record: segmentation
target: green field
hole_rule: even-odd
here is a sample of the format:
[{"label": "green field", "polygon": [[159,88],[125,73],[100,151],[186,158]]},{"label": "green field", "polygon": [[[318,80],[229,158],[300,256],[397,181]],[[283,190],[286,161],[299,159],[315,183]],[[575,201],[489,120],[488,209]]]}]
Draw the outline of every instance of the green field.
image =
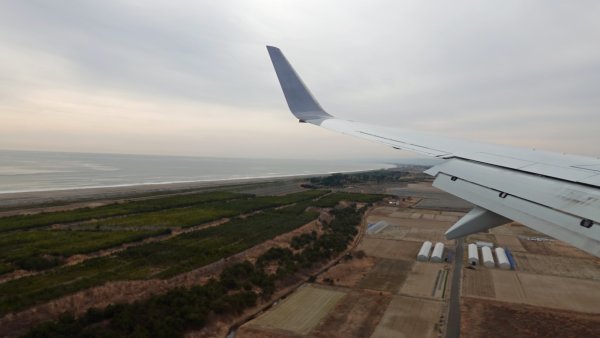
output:
[{"label": "green field", "polygon": [[32,270],[40,270],[57,264],[65,258],[77,254],[84,254],[117,246],[126,243],[141,240],[145,238],[159,235],[166,231],[112,231],[108,232],[92,231],[29,231],[12,233],[0,235],[0,248],[2,248],[2,262],[10,267]]},{"label": "green field", "polygon": [[[268,299],[275,292],[277,281],[285,279],[307,265],[321,264],[330,258],[346,249],[348,244],[357,233],[356,229],[366,208],[356,209],[350,206],[332,211],[336,217],[332,223],[323,226],[324,234],[311,236],[304,244],[304,249],[295,255],[291,250],[279,247],[272,247],[257,258],[256,264],[246,261],[235,263],[224,268],[218,277],[213,278],[206,283],[188,288],[180,288],[133,303],[112,304],[104,309],[92,308],[78,318],[68,314],[61,315],[58,321],[45,323],[35,326],[25,337],[61,337],[65,336],[80,337],[184,337],[188,330],[200,330],[209,323],[217,320],[221,317],[229,318],[255,305],[259,298]],[[283,214],[297,213],[311,203],[303,203],[280,211]],[[319,319],[306,317],[296,323],[304,328],[309,321],[314,326]],[[275,274],[265,270],[265,264],[278,266]],[[326,295],[314,295],[308,303],[319,303],[319,299]]]},{"label": "green field", "polygon": [[[168,278],[203,266],[242,251],[276,236],[290,231],[317,218],[318,212],[306,211],[308,206],[333,206],[342,200],[362,202],[373,202],[383,196],[339,193],[325,195],[328,191],[311,190],[282,196],[253,197],[245,195],[218,192],[196,195],[194,205],[176,203],[173,196],[166,198],[170,201],[169,207],[157,211],[157,201],[163,198],[135,202],[137,211],[133,214],[93,221],[97,228],[150,226],[155,227],[155,231],[114,231],[38,230],[9,232],[0,234],[0,273],[10,271],[12,266],[26,258],[52,256],[67,257],[74,254],[87,253],[156,235],[168,228],[190,226],[225,217],[233,217],[230,221],[220,225],[179,235],[169,239],[130,248],[107,257],[95,258],[76,265],[55,267],[37,275],[21,278],[0,284],[0,315],[19,310],[88,288],[101,285],[109,281],[157,278]],[[66,212],[59,212],[61,220],[77,218],[81,221],[81,214],[90,212],[74,210],[76,217],[70,218]],[[331,253],[325,251],[313,252],[309,250],[306,258],[326,256]],[[29,228],[38,228],[39,224],[29,220]],[[252,212],[259,211],[243,218],[235,216]],[[151,206],[145,208],[141,202],[149,202]],[[44,217],[60,218],[47,213]]]},{"label": "green field", "polygon": [[[146,212],[139,212],[124,216],[84,222],[73,227],[74,229],[83,228],[89,231],[61,230],[42,230],[16,231],[0,233],[0,265],[0,274],[10,272],[18,268],[29,270],[41,270],[60,265],[69,255],[84,254],[136,241],[168,232],[170,228],[189,227],[224,218],[312,199],[324,195],[326,191],[306,191],[279,197],[275,196],[256,197],[245,195],[217,192],[199,195],[177,197],[184,199],[175,201],[175,197],[167,198],[168,206],[180,206],[194,200],[197,205]],[[146,200],[149,206],[142,205],[142,201],[135,201],[135,211],[157,209],[156,200]],[[31,221],[37,219],[36,215],[30,216],[29,224],[36,230],[41,226]],[[65,212],[57,212],[61,219],[69,219]],[[49,213],[43,219],[55,219],[60,218]],[[90,212],[74,210],[77,217]]]},{"label": "green field", "polygon": [[283,196],[273,196],[251,197],[229,201],[223,201],[208,203],[192,207],[175,209],[171,209],[140,214],[91,222],[94,226],[99,228],[108,227],[112,228],[119,227],[144,227],[161,228],[184,227],[182,228],[198,225],[207,222],[222,218],[235,216],[259,210],[281,206],[315,198],[323,195],[326,191],[307,191]]},{"label": "green field", "polygon": [[209,202],[231,200],[248,197],[250,195],[220,191],[216,192],[187,194],[131,201],[122,203],[116,203],[94,208],[83,208],[75,210],[56,212],[39,213],[39,214],[20,216],[13,216],[0,218],[0,232],[29,229],[46,226],[54,224],[63,224],[88,220],[105,218],[138,213],[145,213],[153,211],[197,205]]}]

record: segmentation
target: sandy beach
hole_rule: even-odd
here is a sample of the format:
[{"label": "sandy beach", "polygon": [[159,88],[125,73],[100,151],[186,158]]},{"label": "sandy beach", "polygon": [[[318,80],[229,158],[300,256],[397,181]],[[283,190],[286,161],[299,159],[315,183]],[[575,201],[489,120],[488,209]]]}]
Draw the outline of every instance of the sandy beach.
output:
[{"label": "sandy beach", "polygon": [[17,213],[16,209],[37,207],[28,211],[32,212],[65,210],[64,204],[70,204],[67,209],[75,208],[93,204],[95,206],[107,203],[117,199],[164,193],[169,193],[190,190],[208,190],[227,187],[234,188],[240,188],[254,184],[284,182],[319,175],[300,175],[296,176],[275,177],[263,178],[235,179],[228,180],[174,183],[152,184],[111,187],[70,189],[46,191],[26,192],[20,192],[0,194],[0,216],[7,216]]}]

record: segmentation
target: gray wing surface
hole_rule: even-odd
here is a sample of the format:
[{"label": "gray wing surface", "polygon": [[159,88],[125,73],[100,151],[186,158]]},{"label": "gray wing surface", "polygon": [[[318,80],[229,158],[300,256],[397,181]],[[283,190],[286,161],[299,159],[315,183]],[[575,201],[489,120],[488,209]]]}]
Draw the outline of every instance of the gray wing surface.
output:
[{"label": "gray wing surface", "polygon": [[453,239],[491,228],[514,220],[540,232],[569,243],[600,258],[600,159],[594,158],[453,139],[434,134],[386,127],[340,119],[328,114],[316,100],[280,50],[275,47],[267,46],[268,51],[290,110],[300,121],[310,123],[327,129],[381,143],[392,147],[447,160],[425,172],[435,177],[433,185],[478,206],[453,225],[446,233],[447,238]]}]

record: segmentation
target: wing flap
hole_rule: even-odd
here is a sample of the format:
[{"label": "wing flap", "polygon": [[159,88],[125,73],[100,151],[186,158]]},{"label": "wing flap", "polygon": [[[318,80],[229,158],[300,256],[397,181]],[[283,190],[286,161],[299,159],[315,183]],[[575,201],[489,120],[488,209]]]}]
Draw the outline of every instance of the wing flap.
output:
[{"label": "wing flap", "polygon": [[526,225],[534,230],[564,241],[578,248],[596,256],[600,257],[600,226],[594,225],[588,228],[581,226],[581,218],[546,206],[511,195],[500,197],[496,190],[464,180],[453,179],[453,177],[440,172],[434,182],[434,186],[499,215],[509,218]]},{"label": "wing flap", "polygon": [[429,169],[427,173],[433,176],[443,173],[452,177],[486,187],[499,193],[504,193],[514,196],[569,214],[577,216],[583,219],[589,219],[600,224],[600,190],[578,184],[556,180],[512,170],[461,160],[453,159]]}]

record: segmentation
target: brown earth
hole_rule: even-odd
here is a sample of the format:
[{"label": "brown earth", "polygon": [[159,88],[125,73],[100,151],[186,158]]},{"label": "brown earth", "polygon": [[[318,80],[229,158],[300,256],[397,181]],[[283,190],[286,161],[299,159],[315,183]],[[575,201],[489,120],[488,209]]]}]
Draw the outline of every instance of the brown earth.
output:
[{"label": "brown earth", "polygon": [[443,311],[443,302],[431,300],[426,300],[414,297],[396,295],[393,298],[376,328],[371,336],[375,338],[388,338],[439,337],[440,329],[438,321]]},{"label": "brown earth", "polygon": [[360,243],[357,250],[362,250],[369,256],[392,259],[415,260],[422,243],[410,241],[404,241],[388,239],[375,238],[371,236],[366,236]]},{"label": "brown earth", "polygon": [[259,317],[246,324],[246,326],[256,326],[271,329],[277,329],[289,331],[299,334],[306,335],[316,327],[336,306],[347,294],[347,290],[340,288],[335,288],[314,284],[305,284],[299,288],[292,294],[275,305],[268,311]]},{"label": "brown earth", "polygon": [[492,275],[490,270],[486,268],[481,267],[477,267],[476,270],[467,269],[463,269],[463,276],[462,285],[463,295],[470,296],[486,297],[491,298],[495,298],[494,280],[492,279]]},{"label": "brown earth", "polygon": [[600,316],[600,309],[597,305],[600,304],[600,295],[597,291],[600,285],[599,281],[590,280],[558,276],[536,274],[514,271],[495,269],[490,269],[494,283],[495,295],[497,300],[563,310],[570,310],[576,312],[594,313]]},{"label": "brown earth", "polygon": [[496,240],[499,247],[507,248],[514,252],[516,251],[521,252],[522,252],[526,251],[518,237],[512,235],[498,234],[494,234]]},{"label": "brown earth", "polygon": [[443,281],[438,280],[438,278],[446,278],[446,271],[447,265],[445,264],[425,262],[414,262],[412,269],[407,272],[408,276],[401,287],[399,294],[426,299],[435,299],[439,300],[442,296]]},{"label": "brown earth", "polygon": [[262,327],[257,327],[245,325],[240,328],[236,333],[236,338],[299,338],[304,336],[297,334],[295,334],[289,331],[271,328],[267,329]]},{"label": "brown earth", "polygon": [[359,283],[359,287],[366,289],[381,291],[385,291],[396,294],[402,286],[413,266],[414,261],[407,261],[387,259],[379,259],[374,267]]},{"label": "brown earth", "polygon": [[470,298],[462,298],[461,311],[461,337],[473,338],[486,337],[528,338],[535,337],[600,337],[600,316],[569,311],[564,311],[519,304],[513,304],[495,301]]},{"label": "brown earth", "polygon": [[338,337],[343,338],[358,337],[369,337],[379,322],[383,314],[391,301],[392,297],[389,293],[384,293],[365,290],[352,290],[345,296],[322,322],[311,332],[311,336],[322,337]]},{"label": "brown earth", "polygon": [[[543,241],[533,241],[524,239],[520,239],[523,246],[530,253],[552,256],[565,256],[579,258],[589,258],[590,254],[587,253],[559,240]],[[600,257],[596,259],[600,262]]]},{"label": "brown earth", "polygon": [[546,254],[534,254],[518,252],[514,252],[513,254],[519,271],[529,272],[537,274],[552,275],[567,277],[579,278],[595,280],[600,280],[600,259],[591,257],[588,253],[587,258],[575,258],[567,256],[558,256]]},{"label": "brown earth", "polygon": [[355,252],[354,254],[353,253],[354,258],[349,260],[344,260],[338,264],[335,265],[326,271],[318,277],[317,282],[325,284],[324,280],[329,280],[333,281],[335,285],[353,288],[362,280],[376,263],[377,259],[373,257],[368,257],[358,258]]}]

